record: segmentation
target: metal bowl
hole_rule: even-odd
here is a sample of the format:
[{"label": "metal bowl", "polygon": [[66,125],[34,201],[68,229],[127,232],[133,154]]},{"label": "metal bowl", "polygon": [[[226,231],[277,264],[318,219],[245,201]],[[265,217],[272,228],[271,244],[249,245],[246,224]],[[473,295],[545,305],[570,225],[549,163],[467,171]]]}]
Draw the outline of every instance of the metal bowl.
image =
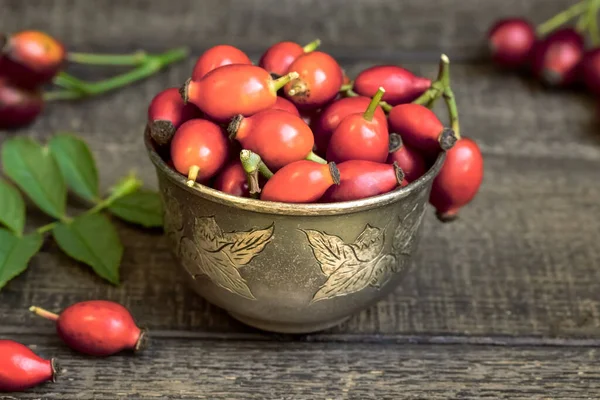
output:
[{"label": "metal bowl", "polygon": [[424,214],[432,182],[442,166],[445,154],[441,153],[427,174],[407,186],[379,196],[355,201],[327,204],[291,204],[236,197],[199,184],[187,187],[186,178],[170,168],[159,155],[146,131],[145,142],[149,156],[155,166],[165,211],[164,228],[176,259],[184,269],[194,290],[211,303],[226,310],[236,319],[259,329],[284,333],[307,333],[321,330],[337,325],[355,313],[375,303],[393,290],[407,272],[411,257],[417,249]]}]

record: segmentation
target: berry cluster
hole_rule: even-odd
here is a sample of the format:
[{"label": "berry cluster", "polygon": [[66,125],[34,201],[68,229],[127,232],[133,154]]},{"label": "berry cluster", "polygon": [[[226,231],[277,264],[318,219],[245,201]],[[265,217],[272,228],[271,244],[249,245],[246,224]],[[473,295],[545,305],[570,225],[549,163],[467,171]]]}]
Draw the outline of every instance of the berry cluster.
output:
[{"label": "berry cluster", "polygon": [[[441,152],[447,152],[442,170],[434,181],[430,201],[442,221],[456,218],[459,210],[475,197],[483,179],[483,162],[481,152],[473,140],[460,136],[456,104],[450,86],[448,58],[442,54],[439,77],[434,81],[416,75],[404,68],[393,65],[373,66],[359,73],[354,80],[350,80],[333,56],[318,50],[321,41],[317,40],[305,46],[289,41],[276,43],[267,49],[256,66],[242,50],[228,45],[218,45],[207,50],[197,60],[190,77],[181,88],[171,87],[156,95],[149,106],[147,128],[158,149],[171,167],[188,178],[188,185],[202,184],[232,195],[290,203],[344,202],[376,196],[409,185],[425,174]],[[431,109],[438,98],[443,98],[448,105],[451,127],[444,126]]]},{"label": "berry cluster", "polygon": [[[516,70],[525,70],[548,87],[561,88],[581,86],[595,96],[600,95],[600,33],[597,23],[597,11],[600,6],[600,0],[584,0],[563,11],[536,27],[528,20],[521,18],[508,18],[497,21],[490,29],[488,39],[492,60],[502,68]],[[575,24],[567,25],[571,20],[576,20]]]}]

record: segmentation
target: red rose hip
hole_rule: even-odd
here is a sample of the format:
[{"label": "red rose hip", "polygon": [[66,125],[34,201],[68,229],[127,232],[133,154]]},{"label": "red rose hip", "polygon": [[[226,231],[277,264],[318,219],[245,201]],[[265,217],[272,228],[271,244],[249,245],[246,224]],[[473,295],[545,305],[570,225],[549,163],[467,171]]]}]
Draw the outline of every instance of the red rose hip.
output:
[{"label": "red rose hip", "polygon": [[427,170],[427,167],[424,159],[417,151],[403,144],[401,137],[397,134],[391,132],[390,137],[389,153],[387,163],[391,164],[396,162],[405,174],[405,178],[407,182],[412,182],[424,175]]},{"label": "red rose hip", "polygon": [[213,187],[218,190],[235,196],[244,197],[249,197],[249,188],[247,176],[240,161],[235,159],[220,172],[215,180]]},{"label": "red rose hip", "polygon": [[51,81],[64,65],[66,50],[61,43],[46,33],[33,30],[26,30],[14,34],[8,37],[0,37],[1,56],[0,61],[0,71],[16,84],[25,88],[34,88]]},{"label": "red rose hip", "polygon": [[194,182],[204,182],[216,175],[226,162],[229,155],[228,142],[224,134],[219,126],[209,121],[202,119],[195,119],[186,122],[177,130],[171,142],[171,158],[176,170],[182,174],[188,176],[188,186],[193,186]]},{"label": "red rose hip", "polygon": [[298,110],[294,104],[288,100],[282,97],[278,96],[275,105],[270,108],[272,109],[281,110],[289,112],[295,115],[300,117],[301,116]]},{"label": "red rose hip", "polygon": [[380,66],[374,66],[359,73],[356,77],[354,83],[354,91],[363,96],[370,97],[374,96],[380,86],[386,90],[382,100],[392,105],[408,103],[414,100],[426,91],[431,85],[431,80],[421,77],[415,75],[411,72],[398,66],[390,65],[384,65]]},{"label": "red rose hip", "polygon": [[327,150],[326,159],[340,163],[344,161],[353,160],[365,160],[383,163],[387,158],[389,150],[389,136],[387,126],[382,124],[374,115],[380,100],[385,91],[383,88],[379,88],[365,112],[351,114],[345,117],[335,129],[331,137]]},{"label": "red rose hip", "polygon": [[525,65],[528,62],[531,51],[536,41],[536,34],[534,26],[528,21],[520,18],[509,18],[497,21],[492,27],[488,33],[488,44],[491,54],[492,60],[497,64],[503,67],[515,69]]},{"label": "red rose hip", "polygon": [[217,45],[205,51],[197,60],[193,69],[192,76],[192,80],[199,80],[205,76],[208,73],[217,68],[225,65],[240,64],[250,65],[253,63],[250,59],[244,52],[233,46],[229,45]]},{"label": "red rose hip", "polygon": [[450,150],[456,141],[456,137],[451,128],[444,127],[433,111],[422,105],[409,103],[410,104],[401,104],[393,107],[388,116],[388,120],[389,130],[400,135],[405,143],[415,149],[422,151],[427,156],[436,154],[441,150]]},{"label": "red rose hip", "polygon": [[216,68],[198,80],[188,80],[180,90],[184,103],[190,102],[194,104],[211,119],[220,122],[226,122],[238,114],[249,116],[263,110],[269,109],[276,104],[277,91],[288,82],[299,75],[293,71],[275,80],[274,81],[268,72],[258,66],[233,64]]},{"label": "red rose hip", "polygon": [[531,67],[533,75],[542,81],[545,85],[558,87],[562,86],[566,86],[574,82],[577,77],[577,67],[584,54],[584,38],[575,29],[569,28],[562,28],[550,34],[542,40],[536,43],[532,51]]},{"label": "red rose hip", "polygon": [[109,301],[99,300],[93,300],[76,303],[64,309],[60,315],[55,314],[38,307],[31,307],[30,311],[40,316],[56,322],[57,333],[67,346],[78,352],[94,356],[109,356],[125,350],[139,351],[144,347],[146,339],[146,331],[139,328],[128,310],[120,304]]},{"label": "red rose hip", "polygon": [[579,69],[581,78],[587,90],[591,93],[597,96],[600,96],[600,48],[595,48],[587,51],[581,60]]},{"label": "red rose hip", "polygon": [[0,392],[20,392],[34,387],[49,381],[55,382],[57,375],[57,361],[54,359],[48,360],[41,358],[25,345],[11,340],[0,340]]},{"label": "red rose hip", "polygon": [[342,69],[334,58],[327,54],[319,51],[304,54],[297,58],[289,67],[289,71],[297,72],[300,76],[285,85],[284,90],[287,97],[300,109],[316,109],[322,107],[335,98],[338,94],[343,81]]},{"label": "red rose hip", "polygon": [[288,164],[275,173],[267,182],[261,192],[261,200],[291,203],[310,203],[317,202],[323,195],[329,187],[340,183],[340,177],[339,172],[335,163],[323,164],[307,160],[301,160]]},{"label": "red rose hip", "polygon": [[167,145],[170,141],[178,128],[185,122],[194,118],[201,118],[202,114],[197,107],[190,103],[185,105],[179,93],[178,88],[169,88],[157,94],[152,100],[148,109],[148,124],[151,136],[156,143],[161,146]]},{"label": "red rose hip", "polygon": [[261,57],[258,65],[271,73],[280,76],[285,75],[289,70],[290,65],[299,57],[305,53],[309,53],[318,48],[320,44],[320,40],[318,39],[302,47],[297,43],[289,41],[284,41],[276,43],[270,47]]},{"label": "red rose hip", "polygon": [[399,186],[405,186],[409,183],[404,179],[404,174],[402,170],[396,163],[390,164],[361,160],[350,160],[338,164],[340,179],[340,184],[330,187],[321,199],[324,202],[341,202],[362,199],[371,197],[389,192]]},{"label": "red rose hip", "polygon": [[437,216],[442,222],[450,221],[457,218],[459,210],[473,200],[481,185],[483,178],[483,158],[479,148],[475,141],[464,136],[458,140],[453,148],[448,151],[442,168],[433,182],[430,194],[429,202],[435,207]]},{"label": "red rose hip", "polygon": [[39,89],[30,90],[19,87],[5,77],[0,77],[0,129],[15,129],[29,124],[33,122],[43,110],[44,105],[42,93]]}]

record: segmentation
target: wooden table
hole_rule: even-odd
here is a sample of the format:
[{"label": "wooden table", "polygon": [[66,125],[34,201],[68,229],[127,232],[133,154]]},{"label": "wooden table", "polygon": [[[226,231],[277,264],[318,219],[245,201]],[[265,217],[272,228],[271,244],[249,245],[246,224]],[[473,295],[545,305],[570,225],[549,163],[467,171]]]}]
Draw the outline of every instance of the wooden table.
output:
[{"label": "wooden table", "polygon": [[[485,180],[478,197],[454,224],[439,225],[429,211],[414,272],[388,297],[333,330],[302,336],[275,335],[247,328],[194,294],[180,278],[162,236],[119,223],[120,236],[125,245],[121,286],[114,288],[62,254],[50,239],[26,271],[0,292],[0,337],[18,340],[62,361],[67,375],[59,382],[1,399],[397,399],[401,398],[590,399],[600,398],[600,143],[594,102],[582,94],[549,91],[512,74],[501,74],[485,61],[484,35],[492,20],[508,14],[526,15],[539,22],[572,3],[565,0],[359,0],[312,0],[108,1],[98,2],[1,0],[0,27],[7,31],[29,28],[45,29],[63,39],[72,50],[124,52],[142,48],[155,52],[184,44],[191,46],[194,56],[213,44],[225,42],[240,46],[256,59],[267,45],[286,38],[305,43],[319,36],[323,41],[322,49],[336,55],[351,76],[375,63],[400,63],[419,74],[434,77],[441,50],[453,60],[451,73],[462,119],[463,133],[477,139],[485,156]],[[86,138],[99,162],[103,188],[134,167],[150,187],[156,187],[154,172],[141,143],[147,103],[158,90],[184,82],[194,62],[193,57],[144,82],[87,102],[50,104],[41,119],[19,133],[43,139],[60,130],[74,131]],[[26,308],[33,303],[57,311],[75,302],[101,298],[122,302],[152,332],[152,346],[138,357],[125,354],[106,359],[93,359],[70,352],[59,340],[48,322],[30,315]],[[81,76],[96,79],[115,70],[74,69]],[[31,224],[45,223],[44,217],[37,215]],[[13,134],[0,133],[1,140]]]}]

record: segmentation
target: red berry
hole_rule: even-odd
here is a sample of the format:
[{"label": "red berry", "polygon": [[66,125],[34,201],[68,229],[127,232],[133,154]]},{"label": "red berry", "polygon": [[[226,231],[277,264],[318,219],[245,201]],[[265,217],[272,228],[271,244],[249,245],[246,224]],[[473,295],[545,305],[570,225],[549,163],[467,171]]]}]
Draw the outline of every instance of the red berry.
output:
[{"label": "red berry", "polygon": [[386,162],[390,164],[396,162],[405,174],[405,178],[407,182],[412,182],[424,175],[427,170],[427,166],[425,161],[421,155],[415,150],[403,144],[401,138],[398,134],[392,133],[390,135],[390,143],[389,154]]},{"label": "red berry", "polygon": [[455,144],[456,138],[453,131],[449,128],[444,127],[433,111],[424,106],[410,103],[408,104],[403,104],[393,107],[388,116],[389,130],[400,135],[406,144],[425,153],[424,156],[436,154],[441,150],[448,150]]},{"label": "red berry", "polygon": [[197,107],[190,103],[185,105],[177,88],[169,88],[157,94],[152,100],[148,109],[148,122],[151,136],[158,145],[163,146],[168,144],[172,138],[176,130],[180,127],[182,123],[194,118],[201,118],[202,114]]},{"label": "red berry", "polygon": [[238,140],[242,147],[258,154],[269,168],[276,170],[292,162],[312,157],[313,153],[314,137],[309,127],[301,118],[286,111],[278,110],[266,110],[249,117],[237,116],[228,127],[230,138]]},{"label": "red berry", "polygon": [[323,164],[307,160],[299,160],[285,166],[275,173],[267,182],[264,186],[261,193],[261,200],[291,203],[312,203],[318,201],[330,186],[339,184],[340,175],[335,163]]},{"label": "red berry", "polygon": [[0,77],[0,129],[13,129],[27,125],[33,122],[43,110],[44,105],[42,93],[39,89],[30,90],[19,87],[5,77]]},{"label": "red berry", "polygon": [[[322,111],[319,116],[311,125],[315,139],[317,150],[325,152],[328,146],[332,134],[335,129],[344,118],[351,114],[360,113],[367,109],[372,99],[361,95],[356,97],[351,97],[343,98],[334,102]],[[387,126],[387,121],[386,116],[382,108],[378,106],[373,117],[378,120],[381,125]]]},{"label": "red berry", "polygon": [[279,42],[271,46],[262,56],[259,62],[259,66],[271,73],[281,76],[287,73],[291,64],[301,55],[314,51],[320,44],[320,40],[317,39],[304,47],[294,42],[288,41]]},{"label": "red berry", "polygon": [[371,67],[359,73],[354,82],[354,91],[363,96],[370,97],[374,96],[380,86],[386,90],[382,100],[392,105],[408,103],[414,100],[426,91],[431,85],[431,80],[421,77],[415,75],[411,72],[398,66],[390,65],[380,65]]},{"label": "red berry", "polygon": [[193,119],[182,124],[173,137],[171,144],[171,157],[176,170],[182,174],[188,176],[188,186],[193,186],[195,181],[203,183],[218,173],[226,162],[229,155],[228,142],[224,134],[219,126],[209,121],[202,119]]},{"label": "red berry", "polygon": [[343,81],[343,76],[341,68],[335,59],[326,53],[316,51],[304,54],[299,57],[290,65],[289,70],[298,73],[299,77],[291,81],[285,85],[284,90],[287,97],[300,109],[314,109],[322,107],[337,96]]},{"label": "red berry", "polygon": [[120,304],[109,301],[99,300],[93,300],[76,303],[64,309],[60,315],[55,314],[37,307],[31,307],[30,310],[40,316],[56,322],[57,333],[66,345],[78,352],[94,356],[109,356],[125,350],[140,350],[146,342],[146,332],[138,327],[128,310]]},{"label": "red berry", "polygon": [[483,158],[479,148],[476,143],[471,138],[463,137],[457,141],[455,146],[447,152],[446,158],[443,166],[433,183],[429,201],[436,209],[438,218],[443,221],[449,221],[456,218],[460,209],[472,201],[478,191],[483,179]]},{"label": "red berry", "polygon": [[405,187],[408,183],[404,178],[404,173],[396,163],[392,164],[380,163],[362,160],[350,160],[338,164],[340,176],[340,184],[335,186],[330,187],[321,199],[321,201],[328,202],[339,202],[355,200],[371,197],[389,192],[400,185]]},{"label": "red berry", "polygon": [[244,197],[249,197],[249,189],[247,176],[239,160],[234,160],[221,171],[215,180],[213,187],[218,190],[235,196]]},{"label": "red berry", "polygon": [[501,19],[493,25],[488,34],[488,38],[489,46],[493,61],[499,65],[509,68],[517,68],[526,64],[536,41],[536,34],[534,26],[528,21],[520,18]]},{"label": "red berry", "polygon": [[205,76],[206,74],[219,67],[234,64],[240,64],[251,65],[252,62],[248,56],[242,51],[235,47],[228,45],[217,45],[205,51],[197,60],[193,69],[192,76],[192,80],[199,80]]},{"label": "red berry", "polygon": [[278,96],[275,105],[270,109],[274,109],[286,111],[300,117],[300,114],[298,110],[294,104],[288,100],[282,97]]},{"label": "red berry", "polygon": [[577,76],[577,67],[584,53],[584,38],[575,29],[569,28],[562,28],[550,34],[542,40],[536,43],[532,51],[532,57],[531,66],[534,76],[539,79],[545,84],[549,86],[566,86],[574,82]]},{"label": "red berry", "polygon": [[579,71],[583,82],[588,90],[595,95],[600,95],[600,48],[594,48],[585,53],[580,63]]},{"label": "red berry", "polygon": [[386,92],[381,87],[371,101],[365,112],[351,114],[345,117],[338,125],[331,136],[327,150],[326,159],[331,161],[340,162],[351,160],[367,160],[382,163],[386,161],[389,150],[389,136],[387,126],[381,123],[374,115],[382,95]]},{"label": "red berry", "polygon": [[33,30],[28,30],[19,32],[8,37],[0,37],[0,46],[2,57],[0,61],[0,69],[2,73],[10,77],[10,80],[19,86],[27,88],[34,88],[51,81],[64,65],[66,51],[63,45],[57,40],[45,33]]},{"label": "red berry", "polygon": [[234,64],[222,66],[210,72],[199,80],[188,80],[180,90],[184,102],[190,102],[194,104],[210,118],[219,122],[224,122],[239,114],[249,116],[263,110],[271,108],[276,102],[278,90],[291,79],[295,78],[297,74],[291,73],[274,80],[268,72],[258,66]]},{"label": "red berry", "polygon": [[0,392],[14,392],[23,391],[49,381],[55,382],[57,374],[56,359],[47,360],[40,357],[24,345],[10,340],[0,340]]}]

